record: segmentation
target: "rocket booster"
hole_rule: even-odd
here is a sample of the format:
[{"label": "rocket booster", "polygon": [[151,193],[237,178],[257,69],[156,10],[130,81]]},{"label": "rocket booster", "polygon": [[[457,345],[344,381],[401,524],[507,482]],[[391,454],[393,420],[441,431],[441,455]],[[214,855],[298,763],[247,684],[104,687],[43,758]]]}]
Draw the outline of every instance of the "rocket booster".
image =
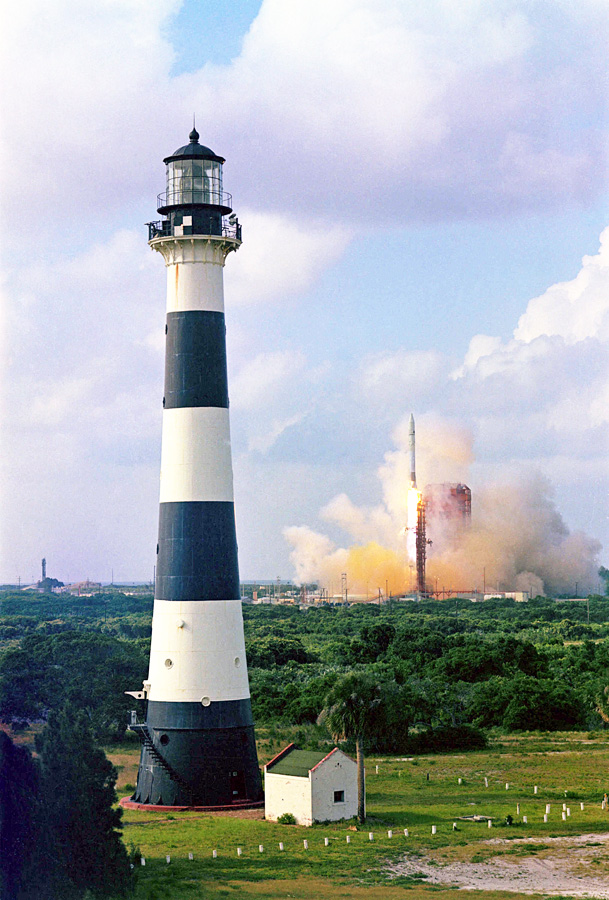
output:
[{"label": "rocket booster", "polygon": [[409,442],[410,464],[410,487],[416,489],[416,476],[415,453],[415,426],[413,414],[411,412],[409,423]]}]

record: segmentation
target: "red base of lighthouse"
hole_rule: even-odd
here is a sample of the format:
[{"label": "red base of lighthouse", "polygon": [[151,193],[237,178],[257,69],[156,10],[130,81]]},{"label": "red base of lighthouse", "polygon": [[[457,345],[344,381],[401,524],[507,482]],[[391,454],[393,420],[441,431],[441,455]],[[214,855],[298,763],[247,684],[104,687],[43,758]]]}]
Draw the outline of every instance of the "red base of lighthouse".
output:
[{"label": "red base of lighthouse", "polygon": [[132,800],[128,797],[124,797],[119,801],[119,805],[125,809],[158,812],[189,811],[200,811],[217,812],[222,811],[256,809],[264,807],[264,800],[252,802],[244,801],[237,801],[229,805],[213,806],[175,806],[155,805],[140,803]]}]

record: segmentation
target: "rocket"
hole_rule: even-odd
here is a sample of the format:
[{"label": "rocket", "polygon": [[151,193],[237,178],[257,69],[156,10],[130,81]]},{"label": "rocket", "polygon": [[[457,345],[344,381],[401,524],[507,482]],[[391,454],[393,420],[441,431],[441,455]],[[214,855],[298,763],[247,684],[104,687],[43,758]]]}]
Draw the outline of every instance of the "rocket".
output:
[{"label": "rocket", "polygon": [[416,476],[415,453],[415,424],[413,415],[411,412],[409,423],[409,442],[410,464],[410,487],[416,489]]}]

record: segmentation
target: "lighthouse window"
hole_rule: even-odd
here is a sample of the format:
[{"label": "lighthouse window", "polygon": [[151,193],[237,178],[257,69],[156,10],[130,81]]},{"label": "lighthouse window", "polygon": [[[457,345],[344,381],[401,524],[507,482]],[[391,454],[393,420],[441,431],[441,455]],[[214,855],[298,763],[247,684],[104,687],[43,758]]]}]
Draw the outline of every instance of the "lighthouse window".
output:
[{"label": "lighthouse window", "polygon": [[184,203],[207,203],[217,205],[222,203],[222,168],[219,162],[211,160],[186,159],[169,162],[167,169],[167,205],[178,205]]},{"label": "lighthouse window", "polygon": [[165,666],[168,670],[169,669],[173,667],[173,661],[169,658],[165,660]]}]

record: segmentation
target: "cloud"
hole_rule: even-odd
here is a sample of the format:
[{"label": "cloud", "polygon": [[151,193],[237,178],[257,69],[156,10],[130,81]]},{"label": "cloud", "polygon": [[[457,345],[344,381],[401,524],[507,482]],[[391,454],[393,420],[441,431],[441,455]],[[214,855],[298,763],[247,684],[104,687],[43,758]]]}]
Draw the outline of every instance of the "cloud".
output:
[{"label": "cloud", "polygon": [[554,441],[574,441],[570,449],[582,452],[582,444],[591,441],[597,447],[602,434],[597,430],[609,424],[609,414],[603,400],[609,393],[609,227],[601,235],[601,246],[598,254],[583,257],[581,269],[573,280],[552,285],[541,296],[531,299],[515,330],[513,339],[505,343],[496,337],[478,335],[472,338],[462,366],[452,373],[451,379],[463,382],[460,388],[470,409],[494,419],[495,438],[504,441],[516,422],[518,432],[547,443],[548,434],[552,434]]},{"label": "cloud", "polygon": [[284,301],[306,290],[324,270],[339,258],[350,240],[351,232],[345,228],[325,222],[307,222],[285,215],[241,209],[240,215],[244,223],[244,243],[226,268],[226,288],[233,305],[251,304],[274,300]]},{"label": "cloud", "polygon": [[413,407],[434,391],[441,379],[445,362],[441,352],[434,350],[421,351],[401,349],[392,353],[378,353],[369,355],[362,363],[359,376],[359,382],[368,400],[393,407],[401,403]]},{"label": "cloud", "polygon": [[514,339],[529,343],[541,335],[559,335],[569,345],[590,337],[598,338],[604,341],[609,340],[609,226],[601,233],[599,254],[583,257],[581,270],[573,280],[553,285],[544,294],[529,301],[526,311],[521,317],[514,332]]},{"label": "cloud", "polygon": [[[495,0],[429,0],[424,7],[392,0],[311,0],[306,5],[264,0],[237,57],[227,66],[201,65],[199,71],[172,77],[174,50],[166,39],[167,25],[180,9],[180,0],[104,0],[93,7],[70,0],[29,0],[5,15],[0,56],[4,83],[2,197],[10,217],[27,214],[29,228],[44,232],[46,215],[73,221],[85,211],[92,223],[105,228],[131,204],[147,216],[145,202],[162,188],[161,159],[175,148],[166,144],[168,134],[185,137],[194,105],[205,124],[203,141],[228,157],[227,188],[234,193],[236,205],[279,215],[277,254],[292,243],[290,222],[318,216],[333,243],[337,221],[377,226],[379,212],[403,223],[511,215],[517,210],[548,209],[590,198],[601,190],[606,155],[602,134],[590,125],[603,117],[606,8],[590,0],[575,5]],[[239,290],[251,300],[263,285],[264,274]]]},{"label": "cloud", "polygon": [[462,365],[451,373],[451,378],[456,379],[464,376],[469,371],[474,370],[480,360],[492,357],[495,352],[501,350],[501,339],[498,337],[480,334],[474,336],[470,341],[469,346]]},{"label": "cloud", "polygon": [[[311,366],[303,353],[296,350],[282,350],[280,351],[259,353],[250,361],[243,364],[231,381],[231,408],[236,412],[237,431],[241,425],[245,432],[247,448],[251,451],[266,454],[286,432],[301,424],[310,414],[315,403],[319,380],[325,370],[325,366]],[[307,391],[309,397],[303,399]]]},{"label": "cloud", "polygon": [[286,381],[291,378],[299,378],[306,364],[306,359],[301,352],[284,351],[260,353],[242,366],[232,381],[231,392],[231,405],[237,409],[254,410],[274,405],[274,396],[285,387]]},{"label": "cloud", "polygon": [[[164,25],[180,8],[180,0],[101,0],[93,5],[70,0],[26,0],[4,16],[0,48],[0,77],[4,85],[3,110],[2,178],[0,189],[6,209],[26,215],[29,227],[37,230],[47,223],[39,218],[43,210],[55,216],[88,214],[94,222],[120,210],[143,190],[149,164],[163,155],[159,151],[159,110],[168,99],[168,75],[175,52],[163,36]],[[27,177],[15,178],[15,172],[27,172]]]},{"label": "cloud", "polygon": [[289,429],[300,423],[304,419],[304,414],[296,414],[285,419],[279,420],[274,417],[264,431],[259,431],[248,438],[248,449],[262,453],[268,452],[281,436]]},{"label": "cloud", "polygon": [[[590,127],[572,128],[579,111],[602,109],[603,45],[588,21],[596,11],[598,29],[607,16],[592,3],[556,14],[551,3],[541,4],[554,25],[550,32],[543,15],[525,3],[511,4],[432,0],[423,8],[390,0],[317,0],[293,7],[278,0],[265,0],[236,60],[228,67],[210,68],[183,78],[183,90],[198,95],[202,107],[220,110],[218,128],[227,146],[236,147],[238,165],[247,158],[253,178],[244,188],[257,205],[314,209],[366,224],[380,201],[386,214],[405,222],[511,214],[516,210],[550,209],[561,203],[592,196],[598,189],[598,172],[603,170],[603,141]],[[586,73],[580,72],[573,39],[576,34],[586,46]],[[240,140],[235,124],[248,140]]]}]

